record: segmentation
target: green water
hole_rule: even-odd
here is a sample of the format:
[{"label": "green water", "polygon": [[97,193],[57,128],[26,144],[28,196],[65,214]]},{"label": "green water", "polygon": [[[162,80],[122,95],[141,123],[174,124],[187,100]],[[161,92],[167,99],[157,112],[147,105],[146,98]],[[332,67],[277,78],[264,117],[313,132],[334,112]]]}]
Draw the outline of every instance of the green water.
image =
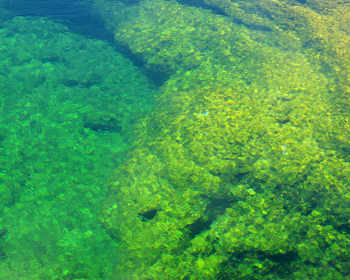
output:
[{"label": "green water", "polygon": [[133,1],[96,0],[80,3],[91,8],[106,31],[113,36],[113,42],[87,38],[74,32],[64,24],[44,17],[12,16],[1,1],[0,61],[0,279],[58,279],[158,280],[179,279],[190,280],[267,279],[350,279],[350,109],[350,49],[350,5],[345,1],[215,0],[178,1],[154,0]]},{"label": "green water", "polygon": [[105,195],[105,184],[112,171],[119,165],[128,149],[128,133],[134,120],[151,109],[153,104],[154,87],[135,68],[130,61],[118,53],[108,43],[87,39],[71,32],[63,25],[44,19],[17,17],[4,23],[0,33],[0,42],[1,145],[0,149],[1,237],[1,258],[0,279],[102,279],[105,272],[113,263],[118,244],[102,229],[96,217]]}]

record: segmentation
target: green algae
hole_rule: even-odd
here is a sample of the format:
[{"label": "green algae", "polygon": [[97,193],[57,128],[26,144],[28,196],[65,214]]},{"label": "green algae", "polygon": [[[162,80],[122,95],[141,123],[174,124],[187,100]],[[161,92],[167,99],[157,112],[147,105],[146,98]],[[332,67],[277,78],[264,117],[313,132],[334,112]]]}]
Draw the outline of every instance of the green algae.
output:
[{"label": "green algae", "polygon": [[[292,1],[248,1],[204,0],[206,9],[174,1],[137,1],[138,5],[130,5],[132,1],[113,1],[97,0],[94,5],[114,34],[118,43],[125,46],[151,70],[164,72],[170,77],[159,89],[154,108],[151,101],[154,90],[129,62],[103,42],[85,39],[50,21],[19,18],[10,21],[0,30],[1,46],[1,152],[0,192],[2,196],[0,273],[9,279],[347,279],[349,272],[349,148],[348,69],[350,55],[348,49],[348,4],[343,1],[308,1],[308,5]],[[108,177],[108,193],[103,189]]]},{"label": "green algae", "polygon": [[[160,89],[154,110],[138,124],[130,158],[117,168],[109,183],[110,193],[101,214],[101,222],[120,243],[120,258],[114,273],[123,279],[347,279],[349,238],[349,167],[348,147],[349,139],[348,78],[349,52],[345,47],[348,41],[347,33],[342,31],[343,24],[333,15],[342,15],[343,23],[348,16],[329,4],[329,12],[318,12],[316,0],[311,8],[293,1],[220,1],[206,1],[207,9],[192,7],[173,1],[140,1],[138,5],[132,6],[112,1],[95,1],[110,28],[114,31],[117,42],[124,45],[143,60],[150,69],[161,69],[171,76]],[[123,10],[117,15],[110,11],[116,7]],[[222,13],[212,13],[215,7],[221,9]]]},{"label": "green algae", "polygon": [[108,269],[113,265],[117,244],[103,230],[96,216],[105,193],[104,185],[111,171],[119,165],[129,147],[127,134],[135,120],[152,108],[154,88],[143,75],[138,72],[129,60],[118,53],[106,42],[87,39],[71,32],[64,26],[46,19],[18,17],[6,22],[0,32],[0,81],[1,141],[0,153],[1,231],[1,254],[0,279],[109,279]]}]

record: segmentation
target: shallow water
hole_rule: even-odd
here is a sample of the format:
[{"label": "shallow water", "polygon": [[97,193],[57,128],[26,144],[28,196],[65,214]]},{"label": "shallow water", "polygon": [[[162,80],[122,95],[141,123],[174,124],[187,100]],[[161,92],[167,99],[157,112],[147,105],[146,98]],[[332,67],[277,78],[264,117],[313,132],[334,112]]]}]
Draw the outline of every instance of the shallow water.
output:
[{"label": "shallow water", "polygon": [[92,17],[90,9],[67,2],[29,1],[6,3],[5,8],[9,11],[1,27],[1,128],[1,187],[2,205],[1,254],[2,262],[0,275],[5,279],[95,279],[102,278],[115,257],[117,244],[102,228],[97,220],[97,214],[105,195],[105,185],[108,178],[124,157],[129,145],[129,130],[135,120],[152,108],[152,100],[156,87],[140,72],[136,69],[132,62],[116,51],[116,46],[109,43],[110,37],[103,24]]},{"label": "shallow water", "polygon": [[213,0],[193,1],[121,1],[99,0],[86,2],[58,1],[0,1],[0,279],[314,279],[347,279],[350,272],[349,262],[350,178],[348,77],[350,53],[346,46],[349,41],[347,17],[350,6],[344,2],[239,1]]}]

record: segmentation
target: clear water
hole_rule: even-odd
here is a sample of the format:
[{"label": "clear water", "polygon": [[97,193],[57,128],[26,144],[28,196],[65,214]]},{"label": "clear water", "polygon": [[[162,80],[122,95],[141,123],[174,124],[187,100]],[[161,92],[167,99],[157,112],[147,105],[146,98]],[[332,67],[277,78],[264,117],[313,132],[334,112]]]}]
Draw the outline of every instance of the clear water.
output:
[{"label": "clear water", "polygon": [[194,1],[114,1],[110,0],[80,1],[0,1],[0,279],[290,279],[349,279],[350,222],[349,83],[350,59],[348,18],[350,7],[346,2],[288,1],[271,0],[255,1],[198,0]]},{"label": "clear water", "polygon": [[1,68],[0,72],[1,102],[1,247],[0,279],[108,279],[105,275],[115,262],[118,243],[106,233],[96,218],[105,196],[105,185],[113,170],[119,165],[129,148],[129,133],[134,121],[152,108],[155,86],[134,66],[133,62],[115,50],[117,46],[110,44],[111,37],[102,23],[92,16],[92,9],[67,1],[12,1],[4,4],[5,12],[1,22]]}]

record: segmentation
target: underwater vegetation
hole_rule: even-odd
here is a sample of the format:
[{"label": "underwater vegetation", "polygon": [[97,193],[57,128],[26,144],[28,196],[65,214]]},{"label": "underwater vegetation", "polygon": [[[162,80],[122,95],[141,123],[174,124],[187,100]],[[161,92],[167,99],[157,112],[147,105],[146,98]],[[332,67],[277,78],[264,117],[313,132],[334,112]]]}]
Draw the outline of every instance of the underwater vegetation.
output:
[{"label": "underwater vegetation", "polygon": [[139,1],[136,6],[126,2],[96,0],[95,5],[115,35],[116,41],[144,61],[148,68],[160,70],[170,76],[157,93],[154,109],[137,122],[128,157],[115,171],[108,184],[108,198],[101,211],[100,220],[109,233],[118,243],[118,261],[114,271],[116,279],[347,279],[350,272],[350,241],[349,84],[348,3],[344,1],[285,1],[273,0],[251,1],[203,0],[204,7],[186,5],[186,1]]},{"label": "underwater vegetation", "polygon": [[25,279],[108,279],[108,269],[112,266],[118,246],[100,225],[96,215],[105,196],[104,185],[110,173],[121,161],[129,147],[127,136],[134,119],[150,110],[153,105],[154,86],[137,70],[130,61],[114,50],[110,44],[97,40],[87,39],[70,31],[63,25],[44,18],[16,17],[2,24],[0,31],[0,110],[1,114],[0,133],[0,279],[12,280]]}]

